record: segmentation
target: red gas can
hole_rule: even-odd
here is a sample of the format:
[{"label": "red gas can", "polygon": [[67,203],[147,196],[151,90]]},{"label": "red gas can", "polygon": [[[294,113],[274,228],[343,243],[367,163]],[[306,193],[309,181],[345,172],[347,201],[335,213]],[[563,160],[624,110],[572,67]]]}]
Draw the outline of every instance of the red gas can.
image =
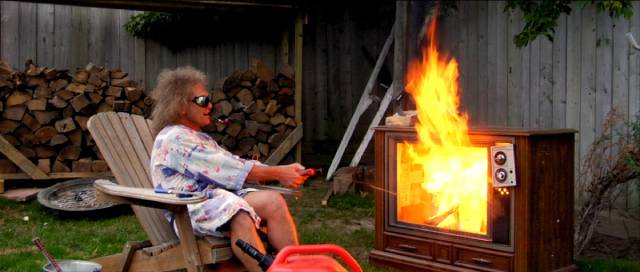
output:
[{"label": "red gas can", "polygon": [[355,259],[342,247],[332,244],[316,244],[314,245],[306,245],[288,246],[282,249],[277,255],[267,272],[320,272],[347,271],[338,261],[326,255],[317,255],[320,254],[334,254],[340,257],[349,268],[354,272],[362,272],[362,269]]}]

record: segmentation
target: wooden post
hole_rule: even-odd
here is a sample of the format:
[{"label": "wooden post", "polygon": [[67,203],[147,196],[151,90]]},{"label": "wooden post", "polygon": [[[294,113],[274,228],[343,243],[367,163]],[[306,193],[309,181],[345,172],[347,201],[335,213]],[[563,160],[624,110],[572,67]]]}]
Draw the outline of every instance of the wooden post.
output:
[{"label": "wooden post", "polygon": [[5,192],[5,189],[4,184],[5,180],[4,179],[0,179],[0,194]]},{"label": "wooden post", "polygon": [[299,143],[303,135],[303,128],[301,123],[289,134],[277,148],[264,162],[264,164],[271,165],[276,165],[290,152],[293,147]]},{"label": "wooden post", "polygon": [[[295,39],[294,43],[295,49],[295,97],[295,119],[297,124],[302,124],[302,112],[301,108],[302,104],[303,78],[303,24],[305,23],[306,15],[297,15],[295,21]],[[296,146],[296,152],[295,159],[297,162],[301,162],[301,144],[299,141]]]},{"label": "wooden post", "polygon": [[281,48],[281,61],[283,65],[288,64],[289,64],[289,56],[290,52],[289,47],[289,32],[290,31],[286,30],[282,33]]}]

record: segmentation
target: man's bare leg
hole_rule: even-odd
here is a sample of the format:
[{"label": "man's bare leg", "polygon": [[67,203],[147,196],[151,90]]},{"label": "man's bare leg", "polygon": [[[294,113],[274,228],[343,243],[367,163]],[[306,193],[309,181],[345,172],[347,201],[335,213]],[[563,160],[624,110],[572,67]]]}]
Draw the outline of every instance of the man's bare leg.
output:
[{"label": "man's bare leg", "polygon": [[240,260],[247,270],[252,271],[259,272],[263,270],[258,265],[257,261],[245,253],[235,245],[236,240],[240,239],[250,244],[263,254],[265,254],[266,250],[257,233],[254,222],[247,212],[240,211],[230,220],[230,235],[232,250],[235,256]]},{"label": "man's bare leg", "polygon": [[264,190],[266,191],[261,191],[249,193],[244,199],[253,207],[255,211],[267,224],[269,243],[278,251],[289,245],[299,245],[297,231],[286,202],[280,193]]}]

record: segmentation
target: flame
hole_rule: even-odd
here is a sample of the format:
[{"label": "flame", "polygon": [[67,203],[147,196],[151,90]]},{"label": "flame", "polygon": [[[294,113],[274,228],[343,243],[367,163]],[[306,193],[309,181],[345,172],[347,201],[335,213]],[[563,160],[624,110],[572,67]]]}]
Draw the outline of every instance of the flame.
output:
[{"label": "flame", "polygon": [[458,64],[455,59],[440,55],[436,47],[435,31],[436,25],[435,20],[431,20],[428,30],[429,45],[424,48],[422,61],[415,61],[410,65],[407,77],[407,90],[415,100],[419,122],[416,126],[418,143],[398,143],[398,216],[400,220],[421,224],[432,225],[441,228],[481,234],[487,234],[487,196],[488,192],[487,147],[473,147],[468,134],[468,116],[458,111],[459,105]]}]

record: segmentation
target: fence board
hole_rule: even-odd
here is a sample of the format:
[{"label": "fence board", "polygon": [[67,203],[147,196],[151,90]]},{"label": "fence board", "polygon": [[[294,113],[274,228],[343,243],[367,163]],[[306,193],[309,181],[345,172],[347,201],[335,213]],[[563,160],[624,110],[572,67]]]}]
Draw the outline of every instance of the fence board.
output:
[{"label": "fence board", "polygon": [[[570,14],[567,21],[567,27],[566,52],[567,56],[566,77],[566,116],[565,120],[566,127],[570,128],[579,129],[580,125],[580,93],[581,59],[581,18],[582,20],[581,12],[578,10]],[[575,153],[579,154],[579,149],[576,149]]]},{"label": "fence board", "polygon": [[19,47],[15,46],[16,41],[18,41],[20,32],[19,25],[19,2],[0,1],[2,15],[1,18],[1,24],[2,38],[0,42],[1,44],[1,51],[2,59],[6,61],[13,66],[16,67],[19,62]]},{"label": "fence board", "polygon": [[[468,28],[466,35],[466,42],[463,51],[465,51],[464,64],[460,67],[465,67],[461,72],[464,76],[465,83],[464,87],[461,91],[463,94],[463,107],[465,108],[471,122],[473,123],[471,116],[478,113],[478,89],[479,85],[478,81],[479,63],[477,59],[479,34],[474,28]],[[475,24],[480,15],[478,11],[478,3],[474,2],[465,2],[465,13],[461,23],[465,26]]]},{"label": "fence board", "polygon": [[531,52],[530,59],[530,65],[529,70],[530,74],[529,111],[529,117],[530,121],[529,125],[534,128],[540,128],[540,102],[541,92],[540,88],[541,82],[540,70],[541,62],[541,45],[543,37],[539,37],[539,38],[532,42],[531,41],[530,48]]},{"label": "fence board", "polygon": [[521,50],[517,48],[512,38],[522,29],[522,12],[518,11],[511,11],[508,16],[508,27],[506,43],[507,45],[508,72],[507,95],[508,99],[507,104],[507,126],[514,127],[521,127],[522,114],[521,110],[522,104],[522,99],[520,98],[524,90],[520,89],[522,82],[521,72],[522,66]]},{"label": "fence board", "polygon": [[71,7],[62,5],[54,5],[54,42],[53,49],[54,55],[53,66],[59,69],[66,69],[70,68],[71,62],[70,63],[71,55],[71,35],[72,31],[71,20]]},{"label": "fence board", "polygon": [[38,65],[51,66],[55,67],[54,64],[54,19],[55,14],[54,5],[50,4],[37,4],[37,24],[36,59],[34,60]]},{"label": "fence board", "polygon": [[581,59],[581,85],[580,108],[580,162],[584,159],[589,149],[589,147],[595,138],[595,88],[596,42],[596,18],[594,9],[584,9],[582,12],[582,28],[581,41],[582,46]]},{"label": "fence board", "polygon": [[33,28],[36,24],[37,13],[36,4],[32,3],[21,3],[19,10],[19,31],[20,31],[18,43],[12,45],[19,48],[19,65],[15,67],[20,70],[24,70],[24,62],[29,59],[36,61],[36,50],[37,32]]},{"label": "fence board", "polygon": [[[640,109],[640,51],[630,49],[629,56],[629,79],[628,100],[629,118],[632,120],[638,120],[640,117],[638,114]],[[636,180],[629,186],[630,190],[628,195],[626,196],[627,200],[627,205],[630,207],[635,207],[636,211],[635,215],[640,215],[640,181]],[[633,9],[634,15],[629,22],[629,31],[634,34],[635,37],[639,37],[640,33],[640,7],[640,2],[633,2]]]},{"label": "fence board", "polygon": [[[157,75],[154,75],[154,77],[148,77],[147,71],[146,60],[147,62],[146,53],[147,50],[145,41],[140,39],[135,39],[134,44],[135,51],[134,55],[134,62],[135,68],[133,69],[134,73],[132,79],[135,79],[139,84],[139,86],[144,86],[147,90],[151,90],[151,82],[154,82]],[[146,65],[140,65],[144,63]]]},{"label": "fence board", "polygon": [[[581,12],[578,10],[569,15],[567,22],[567,28],[566,51],[567,55],[566,88],[566,108],[565,123],[567,128],[580,129],[580,118],[581,80],[581,27],[582,17]],[[574,172],[578,174],[580,163],[580,132],[575,135],[574,158]],[[574,190],[577,197],[580,193],[580,189],[577,185]],[[574,176],[579,177],[579,175]]]},{"label": "fence board", "polygon": [[130,16],[134,14],[132,11],[124,10],[118,10],[117,14],[114,14],[114,32],[117,33],[118,39],[120,43],[118,47],[119,48],[117,56],[118,56],[120,65],[119,64],[119,68],[128,73],[130,78],[134,79],[138,78],[135,72],[135,37],[133,37],[127,33],[123,26],[126,22]]},{"label": "fence board", "polygon": [[487,78],[489,77],[489,69],[487,69],[488,55],[488,7],[488,2],[478,2],[478,23],[474,25],[477,27],[478,39],[477,43],[478,54],[477,52],[478,69],[477,84],[478,82],[477,92],[478,96],[476,109],[478,110],[470,116],[473,124],[476,126],[488,125],[488,112],[487,112],[489,100],[488,90],[489,90]]},{"label": "fence board", "polygon": [[70,39],[71,46],[70,55],[71,63],[69,68],[73,71],[78,68],[83,67],[88,63],[88,48],[89,44],[87,43],[88,39],[88,21],[87,16],[89,11],[87,8],[79,7],[71,7],[71,41]]},{"label": "fence board", "polygon": [[[465,34],[466,41],[463,50],[464,54],[463,61],[461,64],[461,81],[465,83],[461,86],[461,90],[463,97],[462,101],[463,107],[469,115],[476,114],[477,110],[478,88],[478,76],[479,64],[477,60],[478,44],[478,32],[470,28],[466,27],[463,29],[468,29]],[[478,2],[470,2],[466,1],[461,3],[463,5],[460,12],[464,12],[466,14],[461,14],[462,25],[467,26],[473,25],[480,15],[477,8]]]},{"label": "fence board", "polygon": [[[306,80],[311,80],[306,82],[307,86],[313,86],[311,91],[303,92],[303,96],[307,95],[311,98],[308,100],[303,100],[304,105],[311,105],[309,108],[315,112],[314,123],[324,123],[327,118],[327,112],[324,110],[327,106],[327,97],[322,93],[328,89],[328,85],[327,78],[321,74],[328,70],[327,64],[328,60],[327,25],[325,20],[318,19],[315,34],[316,32],[314,47],[315,45],[315,57],[314,62],[309,61],[307,56],[311,57],[309,54],[305,54],[305,63],[314,63],[315,68],[313,77],[306,77]],[[305,126],[305,135],[318,134],[325,138],[327,134],[326,130],[328,128],[325,126]],[[311,112],[307,112],[305,115],[309,116]],[[303,107],[304,111],[307,107]]]},{"label": "fence board", "polygon": [[104,9],[103,14],[103,26],[105,30],[103,38],[101,36],[102,43],[105,48],[103,49],[104,53],[104,61],[101,65],[109,69],[118,68],[122,66],[119,58],[120,54],[120,45],[124,43],[120,39],[119,29],[118,25],[119,21],[119,14],[118,10],[108,9]]},{"label": "fence board", "polygon": [[498,95],[500,92],[498,82],[503,75],[498,72],[498,56],[503,52],[498,52],[500,23],[498,9],[499,2],[495,1],[490,1],[487,9],[488,19],[488,57],[486,67],[487,70],[491,71],[487,80],[488,89],[486,90],[492,105],[494,102],[496,106],[487,107],[487,123],[490,125],[496,125],[499,107],[503,105],[503,99],[506,97]]},{"label": "fence board", "polygon": [[545,37],[539,37],[540,45],[540,72],[539,91],[537,99],[538,107],[537,123],[539,128],[549,128],[552,126],[553,116],[553,83],[554,79],[553,68],[553,48],[554,44]]},{"label": "fence board", "polygon": [[[616,111],[624,117],[625,121],[629,121],[629,110],[627,101],[629,97],[629,80],[629,61],[629,43],[625,35],[629,30],[629,21],[624,18],[618,18],[613,20],[613,45],[612,43],[613,55],[612,59],[613,67],[612,75],[613,74],[611,98],[612,103],[611,108]],[[619,187],[618,190],[619,195],[624,197],[617,197],[615,205],[626,209],[631,208],[627,206],[628,202],[626,196],[630,193],[629,183]],[[628,133],[626,122],[614,128],[623,133]],[[611,139],[615,142],[619,141],[619,134],[615,132]],[[614,146],[613,152],[618,152],[621,146]]]},{"label": "fence board", "polygon": [[596,77],[595,106],[595,134],[597,138],[604,130],[602,126],[607,114],[611,110],[612,91],[612,53],[613,43],[611,19],[608,14],[598,13],[597,17],[596,28],[597,37],[596,44],[596,60],[595,73]]},{"label": "fence board", "polygon": [[[162,71],[161,63],[161,59],[159,53],[162,49],[161,45],[157,42],[153,41],[145,41],[145,78],[147,82],[147,89],[151,90],[155,87],[158,74]],[[149,55],[147,58],[147,53]],[[136,55],[137,57],[137,50]]]},{"label": "fence board", "polygon": [[563,15],[558,20],[558,25],[554,36],[552,56],[553,64],[552,71],[552,120],[548,120],[549,127],[558,128],[562,128],[566,127],[566,94],[567,54],[567,42],[566,38],[567,32],[567,16]]}]

